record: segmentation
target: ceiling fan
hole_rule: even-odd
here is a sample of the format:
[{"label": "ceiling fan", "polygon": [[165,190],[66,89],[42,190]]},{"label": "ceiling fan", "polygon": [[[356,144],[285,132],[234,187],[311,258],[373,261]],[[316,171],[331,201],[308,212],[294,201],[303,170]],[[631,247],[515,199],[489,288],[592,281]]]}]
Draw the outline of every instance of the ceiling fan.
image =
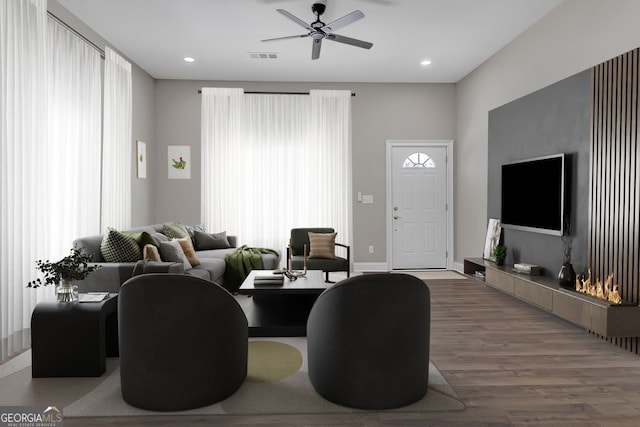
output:
[{"label": "ceiling fan", "polygon": [[318,59],[320,55],[322,40],[325,39],[334,41],[349,45],[366,49],[370,49],[373,45],[372,43],[340,35],[333,32],[365,16],[360,10],[356,10],[328,24],[326,24],[320,20],[320,16],[325,12],[326,5],[322,3],[314,3],[311,8],[317,19],[309,25],[292,14],[282,9],[277,9],[278,12],[290,19],[309,31],[307,34],[288,36],[261,40],[264,41],[270,41],[297,38],[312,37],[312,60]]}]

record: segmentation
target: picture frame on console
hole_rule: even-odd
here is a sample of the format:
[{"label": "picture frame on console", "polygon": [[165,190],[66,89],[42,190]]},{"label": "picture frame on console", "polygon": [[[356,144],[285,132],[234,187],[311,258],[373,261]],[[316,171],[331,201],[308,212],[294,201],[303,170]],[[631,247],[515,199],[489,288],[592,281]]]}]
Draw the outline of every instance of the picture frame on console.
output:
[{"label": "picture frame on console", "polygon": [[495,258],[493,254],[495,248],[500,242],[502,228],[500,219],[489,219],[483,255],[483,258],[491,261],[495,261]]}]

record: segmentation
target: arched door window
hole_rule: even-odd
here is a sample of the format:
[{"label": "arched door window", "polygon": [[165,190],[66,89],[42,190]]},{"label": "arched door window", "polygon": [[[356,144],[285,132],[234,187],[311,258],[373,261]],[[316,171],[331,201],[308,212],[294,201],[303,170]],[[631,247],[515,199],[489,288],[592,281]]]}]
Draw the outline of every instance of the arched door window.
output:
[{"label": "arched door window", "polygon": [[426,154],[420,152],[416,152],[409,155],[403,162],[402,168],[435,168],[436,166],[432,158]]}]

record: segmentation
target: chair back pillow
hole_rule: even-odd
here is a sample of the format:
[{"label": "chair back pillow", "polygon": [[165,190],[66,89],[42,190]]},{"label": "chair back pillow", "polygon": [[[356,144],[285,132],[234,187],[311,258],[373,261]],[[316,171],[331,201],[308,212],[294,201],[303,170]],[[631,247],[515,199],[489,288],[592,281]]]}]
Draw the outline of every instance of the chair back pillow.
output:
[{"label": "chair back pillow", "polygon": [[308,258],[317,258],[336,259],[335,250],[335,239],[337,234],[336,232],[330,233],[318,233],[308,232],[309,236],[310,248]]}]

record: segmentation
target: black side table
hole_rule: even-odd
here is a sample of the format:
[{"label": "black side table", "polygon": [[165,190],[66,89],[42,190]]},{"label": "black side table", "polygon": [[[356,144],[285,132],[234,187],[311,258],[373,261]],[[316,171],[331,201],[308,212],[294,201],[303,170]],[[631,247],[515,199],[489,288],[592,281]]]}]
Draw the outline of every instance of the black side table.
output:
[{"label": "black side table", "polygon": [[105,356],[118,357],[117,294],[111,294],[101,302],[80,302],[60,303],[51,301],[39,302],[32,313],[31,324],[32,356],[32,377],[78,377],[101,376],[106,370]]}]

